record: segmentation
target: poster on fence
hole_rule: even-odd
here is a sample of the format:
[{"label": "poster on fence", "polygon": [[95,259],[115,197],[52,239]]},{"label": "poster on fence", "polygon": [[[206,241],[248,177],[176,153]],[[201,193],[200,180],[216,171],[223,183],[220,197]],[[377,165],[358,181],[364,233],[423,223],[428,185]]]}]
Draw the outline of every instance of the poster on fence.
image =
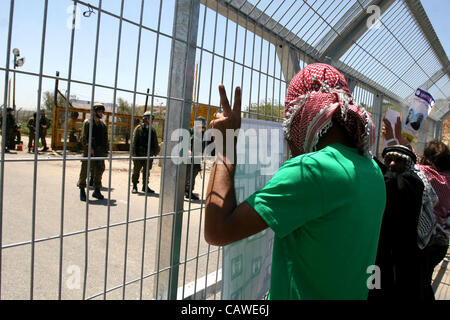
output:
[{"label": "poster on fence", "polygon": [[[397,121],[398,118],[401,117],[401,116],[399,112],[391,109],[388,109],[385,116],[385,119],[390,122],[394,135],[395,135],[395,128]],[[383,149],[387,147],[388,146],[386,142],[387,141],[383,139]],[[398,141],[398,137],[394,137],[397,138]]]},{"label": "poster on fence", "polygon": [[435,103],[435,101],[431,94],[419,88],[417,89],[413,98],[406,117],[403,122],[403,133],[410,142],[417,138],[419,132],[432,109]]},{"label": "poster on fence", "polygon": [[[250,119],[242,119],[241,134],[238,140],[237,155],[237,163],[235,175],[235,184],[237,203],[241,203],[257,190],[264,186],[286,159],[287,149],[281,124],[279,123]],[[268,228],[260,233],[225,247],[223,251],[222,300],[261,300],[270,288],[270,277],[272,260],[273,232]]]}]

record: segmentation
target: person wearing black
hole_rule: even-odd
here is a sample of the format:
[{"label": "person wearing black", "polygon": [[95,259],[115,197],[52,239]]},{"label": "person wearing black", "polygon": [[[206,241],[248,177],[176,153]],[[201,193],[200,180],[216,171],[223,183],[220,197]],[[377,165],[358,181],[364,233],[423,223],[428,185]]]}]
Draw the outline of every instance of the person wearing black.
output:
[{"label": "person wearing black", "polygon": [[400,145],[394,145],[384,149],[382,155],[384,163],[378,163],[384,174],[387,200],[380,233],[377,255],[376,264],[381,272],[380,279],[381,288],[369,290],[369,300],[381,300],[404,299],[422,300],[426,299],[426,282],[423,276],[425,268],[424,252],[420,247],[418,240],[418,226],[422,224],[423,206],[423,196],[425,189],[423,181],[413,168],[417,160],[415,154],[407,147]]},{"label": "person wearing black", "polygon": [[[13,113],[13,109],[8,107],[7,109],[6,120],[6,131],[3,137],[5,140],[5,153],[9,153],[10,151],[15,149],[15,138],[16,134],[17,126]],[[0,117],[0,128],[2,128],[2,117]]]}]

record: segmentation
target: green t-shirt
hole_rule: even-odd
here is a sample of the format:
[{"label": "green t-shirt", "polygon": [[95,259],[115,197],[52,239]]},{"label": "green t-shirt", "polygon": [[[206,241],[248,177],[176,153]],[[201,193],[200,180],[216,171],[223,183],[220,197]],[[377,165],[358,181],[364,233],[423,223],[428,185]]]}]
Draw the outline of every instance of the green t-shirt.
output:
[{"label": "green t-shirt", "polygon": [[380,228],[386,200],[385,185],[381,171],[375,162],[360,155],[357,150],[338,144],[332,144],[319,151],[299,156],[289,160],[281,167],[263,189],[259,190],[246,200],[265,221],[275,234],[272,263],[270,299],[367,299],[368,293],[367,281],[372,274],[367,272],[368,267],[375,264]]}]

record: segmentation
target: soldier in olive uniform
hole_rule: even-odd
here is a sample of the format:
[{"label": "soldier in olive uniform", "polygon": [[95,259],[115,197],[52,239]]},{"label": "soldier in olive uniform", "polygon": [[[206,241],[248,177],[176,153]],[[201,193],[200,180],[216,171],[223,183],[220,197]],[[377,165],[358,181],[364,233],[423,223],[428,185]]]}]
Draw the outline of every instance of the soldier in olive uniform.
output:
[{"label": "soldier in olive uniform", "polygon": [[[198,157],[202,155],[205,149],[209,144],[213,143],[213,141],[203,141],[204,135],[206,130],[207,122],[205,118],[201,117],[197,117],[194,123],[194,127],[190,131],[191,136],[190,151],[191,156]],[[195,185],[195,181],[197,176],[201,171],[201,167],[200,160],[192,158],[192,163],[188,164],[186,169],[185,192],[185,198],[190,199],[196,201],[200,200],[199,196],[193,192]],[[201,143],[201,150],[194,150],[194,142],[195,136]],[[192,181],[191,178],[191,169],[192,171]]]},{"label": "soldier in olive uniform", "polygon": [[[13,109],[11,108],[7,108],[6,123],[6,131],[4,135],[5,141],[5,152],[9,154],[10,150],[15,150],[15,139],[17,127],[15,120],[13,113],[12,115]],[[2,128],[2,122],[3,118],[0,118],[0,128]]]},{"label": "soldier in olive uniform", "polygon": [[[39,121],[40,126],[39,127],[39,138],[37,139],[40,139],[43,146],[42,152],[43,151],[44,152],[48,150],[48,149],[45,137],[46,137],[48,127],[50,126],[50,121],[45,115],[45,111],[41,109],[41,115]],[[35,112],[32,117],[28,120],[27,125],[27,126],[29,130],[29,135],[28,152],[31,153],[33,144],[36,150],[38,144],[34,142],[35,138],[36,122],[37,113]]]},{"label": "soldier in olive uniform", "polygon": [[[92,128],[91,157],[106,157],[108,153],[108,139],[107,126],[101,121],[105,110],[104,104],[94,104],[94,122]],[[104,160],[91,160],[91,173],[95,190],[92,196],[100,200],[104,199],[104,196],[100,193],[102,175],[105,169],[105,165]],[[80,201],[86,201],[86,194],[85,190],[87,181],[88,160],[82,160],[82,164],[78,182],[78,186],[80,189]],[[83,148],[83,157],[88,157],[89,135],[90,119],[86,119],[83,123],[81,135],[81,141]]]},{"label": "soldier in olive uniform", "polygon": [[39,122],[40,126],[39,131],[39,138],[41,141],[43,148],[44,149],[40,150],[44,152],[48,150],[46,139],[47,131],[50,125],[50,120],[46,117],[45,112],[44,110],[41,110],[41,114]]},{"label": "soldier in olive uniform", "polygon": [[[137,126],[134,131],[132,149],[133,157],[143,157],[154,156],[158,154],[160,150],[158,143],[156,130],[152,127],[150,132],[150,115],[154,121],[154,117],[149,110],[143,114],[143,123]],[[134,165],[132,179],[133,186],[132,193],[136,194],[138,192],[137,187],[139,180],[139,176],[142,170],[142,183],[143,181],[142,192],[155,193],[148,185],[148,180],[154,159],[149,159],[148,176],[146,177],[147,159],[137,159],[132,161]],[[151,133],[150,153],[148,149],[149,132]]]},{"label": "soldier in olive uniform", "polygon": [[35,131],[36,115],[36,111],[33,115],[33,117],[29,118],[28,123],[27,121],[27,126],[29,130],[29,137],[28,148],[28,152],[31,153],[34,142],[35,136]]}]

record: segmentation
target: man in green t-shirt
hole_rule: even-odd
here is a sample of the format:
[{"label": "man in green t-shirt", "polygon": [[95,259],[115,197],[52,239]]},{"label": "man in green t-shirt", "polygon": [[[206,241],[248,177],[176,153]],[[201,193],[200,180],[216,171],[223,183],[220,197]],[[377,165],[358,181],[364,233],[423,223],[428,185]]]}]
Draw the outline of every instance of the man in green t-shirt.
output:
[{"label": "man in green t-shirt", "polygon": [[218,114],[210,126],[223,134],[223,146],[218,146],[218,159],[212,170],[207,193],[205,224],[205,238],[212,245],[224,245],[246,238],[269,227],[275,232],[271,278],[270,299],[367,299],[371,274],[375,260],[382,217],[385,206],[385,188],[382,173],[369,153],[374,143],[374,127],[369,114],[361,107],[354,104],[345,79],[335,68],[325,64],[311,64],[294,77],[287,91],[284,129],[293,157],[282,166],[264,188],[256,192],[241,204],[237,206],[234,186],[235,158],[229,157],[225,132],[229,129],[239,130],[241,119],[241,88],[236,89],[233,111],[230,106],[223,86],[219,87],[223,114]]}]

